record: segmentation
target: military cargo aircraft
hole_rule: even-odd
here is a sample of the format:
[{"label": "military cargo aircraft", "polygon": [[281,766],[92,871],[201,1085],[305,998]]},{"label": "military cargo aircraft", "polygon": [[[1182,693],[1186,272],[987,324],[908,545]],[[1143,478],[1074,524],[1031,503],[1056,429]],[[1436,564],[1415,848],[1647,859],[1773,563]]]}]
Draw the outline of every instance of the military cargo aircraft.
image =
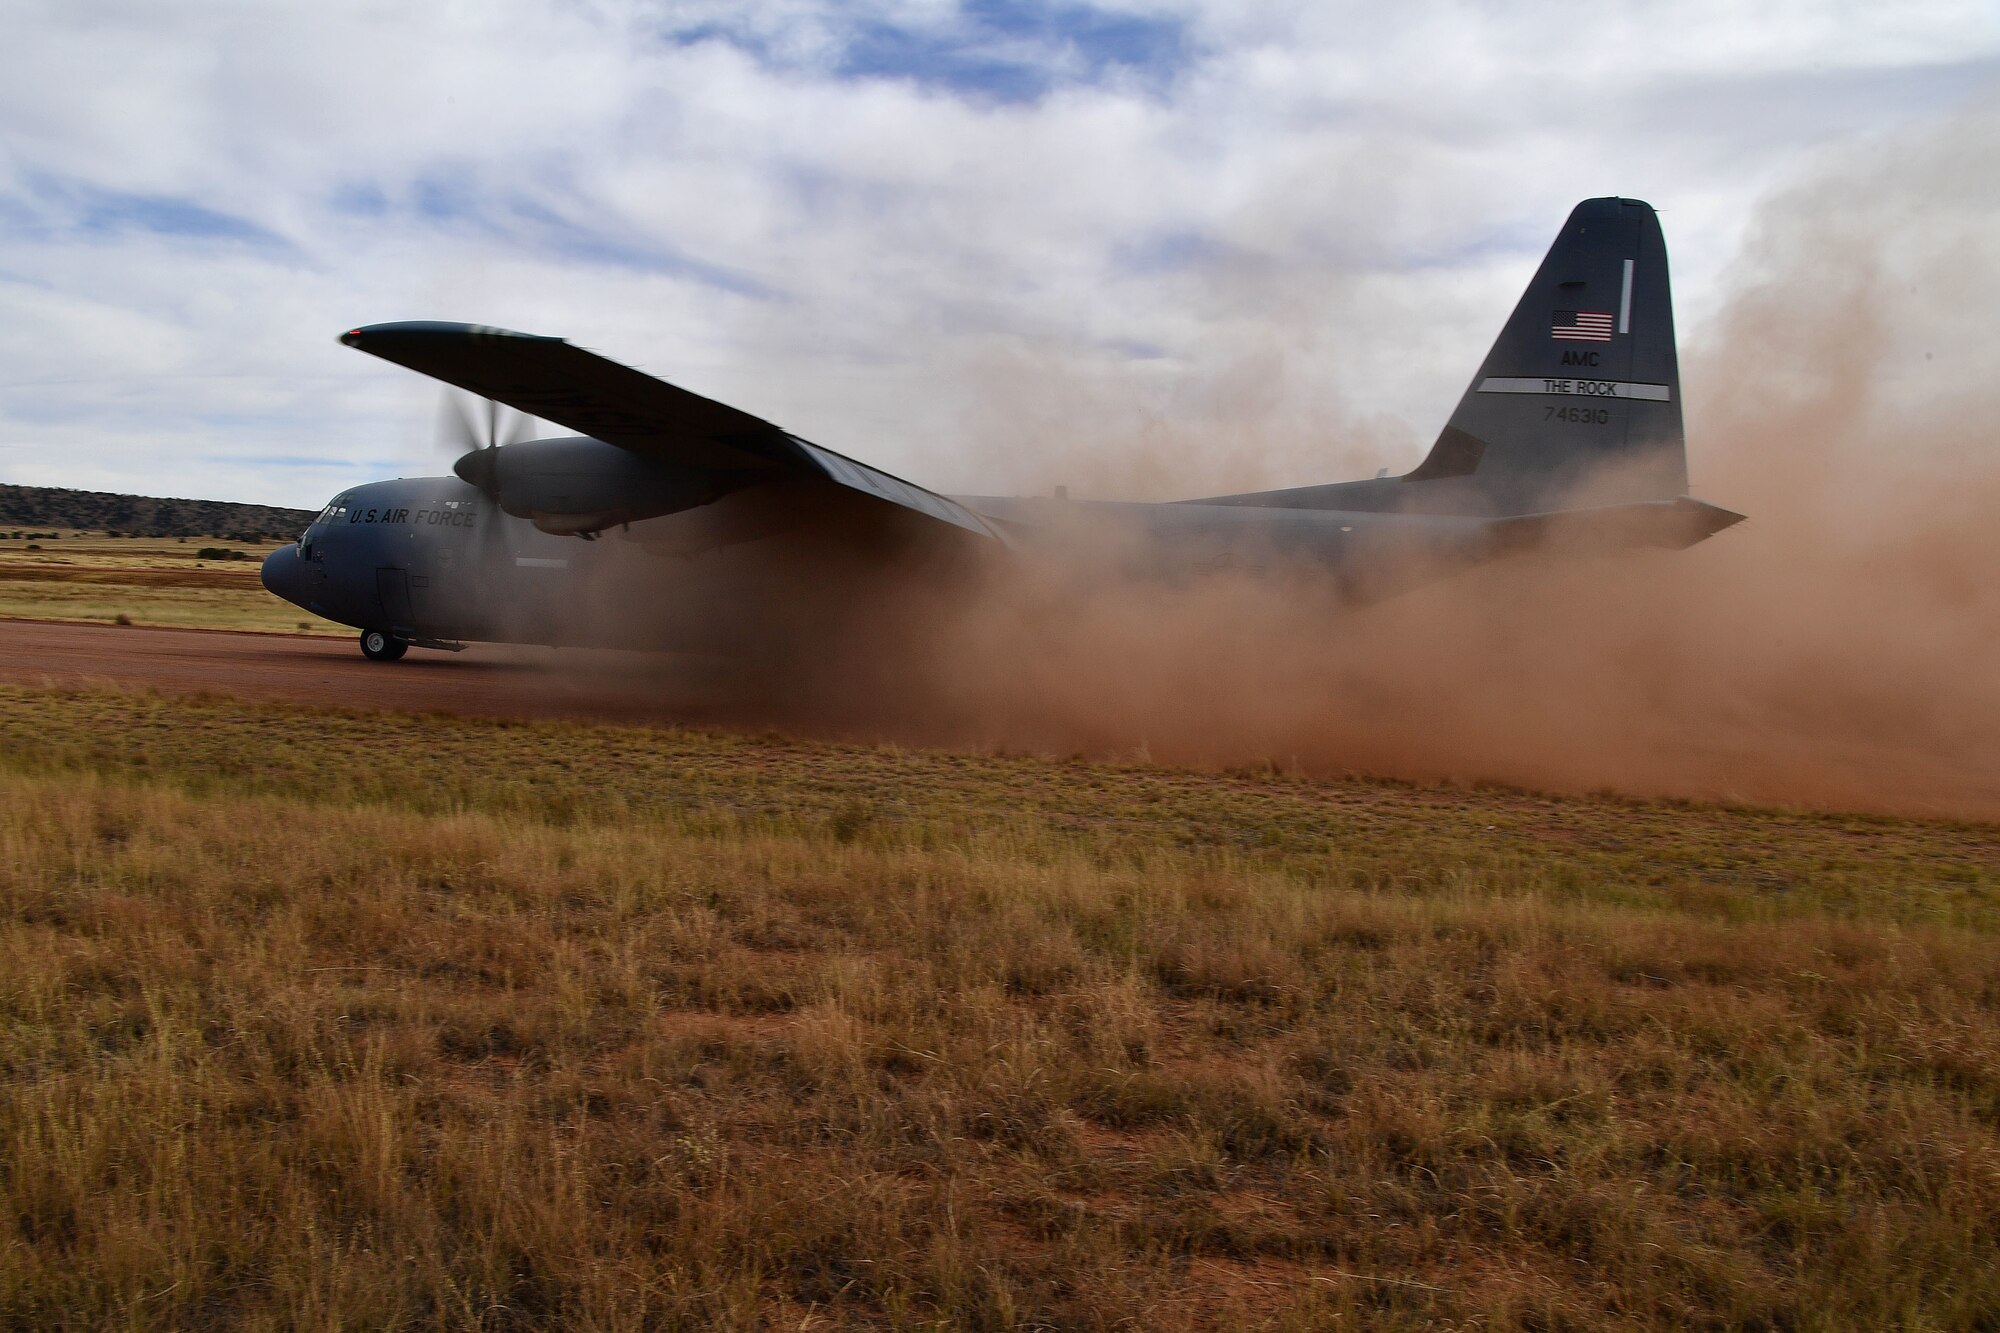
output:
[{"label": "military cargo aircraft", "polygon": [[[942,495],[810,442],[774,424],[552,338],[466,324],[408,321],[353,328],[340,341],[485,399],[485,425],[446,477],[373,482],[336,495],[295,543],[268,556],[261,575],[271,593],[357,630],[367,658],[395,661],[411,646],[456,650],[471,642],[728,650],[786,607],[810,604],[823,624],[861,606],[868,569],[907,571],[988,553],[1006,558],[1088,534],[1113,533],[1121,567],[1173,579],[1226,568],[1321,570],[1361,599],[1526,548],[1686,548],[1739,521],[1742,516],[1689,497],[1666,248],[1654,209],[1639,200],[1601,197],[1576,206],[1427,457],[1406,475],[1152,504]],[[578,433],[554,438],[506,439],[497,403]]]}]

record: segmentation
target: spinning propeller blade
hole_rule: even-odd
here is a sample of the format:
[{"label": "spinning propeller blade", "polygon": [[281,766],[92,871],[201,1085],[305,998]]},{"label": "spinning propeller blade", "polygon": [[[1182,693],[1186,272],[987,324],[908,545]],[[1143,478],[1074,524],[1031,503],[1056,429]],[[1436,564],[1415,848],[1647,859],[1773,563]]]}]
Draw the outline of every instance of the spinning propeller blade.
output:
[{"label": "spinning propeller blade", "polygon": [[501,520],[498,449],[504,445],[522,442],[531,436],[531,418],[495,401],[447,389],[440,403],[437,437],[440,446],[454,454],[453,473],[478,489],[492,508],[480,523],[479,543],[482,564],[493,560]]}]

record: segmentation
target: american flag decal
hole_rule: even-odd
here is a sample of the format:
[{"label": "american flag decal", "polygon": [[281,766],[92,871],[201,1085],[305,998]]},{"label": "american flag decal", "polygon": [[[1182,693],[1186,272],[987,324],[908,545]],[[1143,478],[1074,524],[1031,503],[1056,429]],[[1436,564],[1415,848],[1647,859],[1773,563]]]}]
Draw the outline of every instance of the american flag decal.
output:
[{"label": "american flag decal", "polygon": [[1613,316],[1610,312],[1556,310],[1552,316],[1551,337],[1561,340],[1609,342],[1613,334]]}]

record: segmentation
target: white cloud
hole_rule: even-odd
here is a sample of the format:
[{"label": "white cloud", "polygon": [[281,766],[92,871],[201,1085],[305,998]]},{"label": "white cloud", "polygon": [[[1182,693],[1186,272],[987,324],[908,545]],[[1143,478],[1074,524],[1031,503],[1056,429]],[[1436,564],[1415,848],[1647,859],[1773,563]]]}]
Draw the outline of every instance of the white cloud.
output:
[{"label": "white cloud", "polygon": [[[1333,480],[1344,463],[1402,466],[1440,422],[1561,218],[1578,197],[1618,191],[1665,209],[1684,332],[1720,306],[1719,280],[1759,199],[1801,173],[1816,146],[1943,114],[1994,81],[2000,34],[1981,6],[1804,4],[1283,6],[1234,3],[1043,8],[1036,23],[997,28],[947,4],[730,4],[153,5],[13,0],[0,88],[0,479],[309,504],[397,459],[434,469],[429,387],[333,343],[343,327],[398,317],[464,319],[562,334],[930,484],[967,489],[1045,483],[1053,451],[1089,477],[1091,449],[1186,448],[1185,488]],[[1173,473],[1130,477],[1136,488],[1175,489]],[[865,38],[875,75],[848,70]]]}]

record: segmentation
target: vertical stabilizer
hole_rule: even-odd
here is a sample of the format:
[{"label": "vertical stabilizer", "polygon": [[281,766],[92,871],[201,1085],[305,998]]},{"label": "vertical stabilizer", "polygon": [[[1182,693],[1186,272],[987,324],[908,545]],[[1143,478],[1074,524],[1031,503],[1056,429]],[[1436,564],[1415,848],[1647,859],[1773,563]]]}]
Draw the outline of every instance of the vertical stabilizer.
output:
[{"label": "vertical stabilizer", "polygon": [[1581,506],[1677,499],[1688,491],[1680,390],[1665,245],[1656,214],[1649,204],[1628,198],[1586,199],[1574,209],[1426,460],[1403,478],[1408,509],[1515,516]]}]

